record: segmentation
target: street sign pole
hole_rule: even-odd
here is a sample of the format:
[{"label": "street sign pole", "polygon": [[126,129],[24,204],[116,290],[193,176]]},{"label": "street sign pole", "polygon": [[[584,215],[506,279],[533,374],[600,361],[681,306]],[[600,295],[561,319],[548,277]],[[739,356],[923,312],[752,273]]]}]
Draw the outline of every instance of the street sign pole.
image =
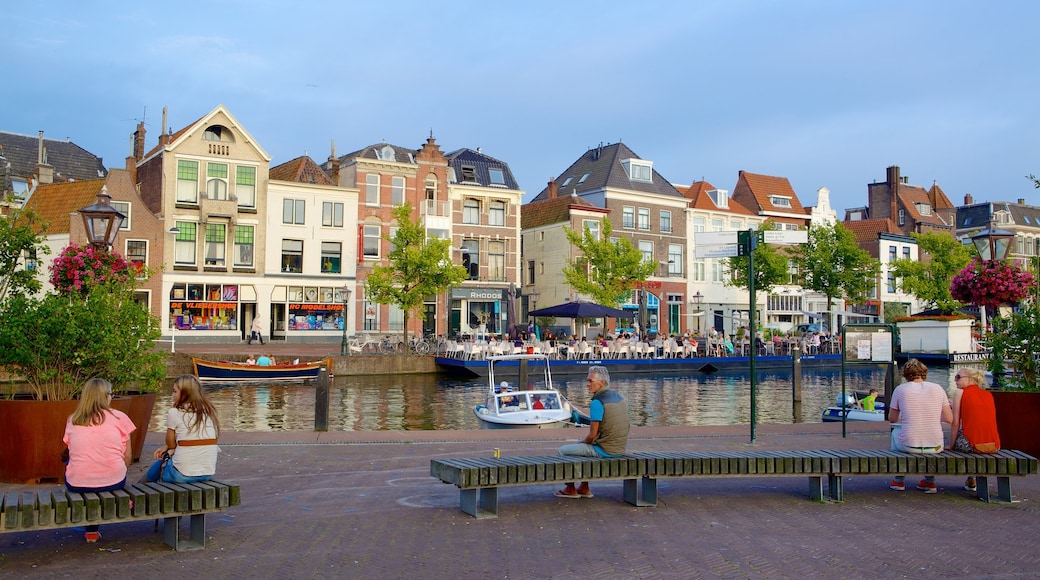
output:
[{"label": "street sign pole", "polygon": [[750,440],[753,444],[756,440],[757,406],[757,385],[755,368],[756,362],[757,338],[755,316],[755,307],[756,303],[753,254],[759,239],[755,230],[750,229],[744,232],[739,232],[738,244],[742,253],[748,257],[748,267],[747,271],[749,294],[749,339],[750,405]]}]

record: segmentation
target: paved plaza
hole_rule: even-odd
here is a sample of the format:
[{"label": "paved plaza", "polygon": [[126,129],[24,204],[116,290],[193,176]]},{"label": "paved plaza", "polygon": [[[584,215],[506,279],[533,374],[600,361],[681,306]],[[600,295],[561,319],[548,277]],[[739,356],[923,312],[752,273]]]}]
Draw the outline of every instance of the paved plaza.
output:
[{"label": "paved plaza", "polygon": [[[174,552],[164,545],[150,522],[102,526],[102,542],[89,546],[78,529],[0,534],[0,574],[6,577],[145,578],[547,578],[970,577],[1036,577],[1040,571],[1040,552],[1036,547],[1040,493],[1040,475],[1012,479],[1016,504],[985,504],[964,491],[960,477],[938,477],[939,494],[889,491],[885,476],[846,477],[844,503],[809,501],[807,477],[662,480],[658,507],[636,508],[621,501],[621,481],[593,484],[595,499],[558,499],[549,485],[501,489],[499,518],[479,521],[458,511],[458,490],[429,476],[429,459],[489,455],[496,446],[505,455],[546,455],[583,433],[575,428],[540,431],[314,432],[227,432],[222,436],[218,478],[242,485],[242,505],[208,516],[208,548],[195,552]],[[843,439],[840,424],[761,425],[752,445],[748,426],[633,428],[631,451],[762,450],[888,447],[888,424],[855,424]],[[146,453],[160,444],[160,433],[150,433]],[[146,465],[134,464],[130,477],[139,477]],[[3,491],[37,488],[2,484]]]}]

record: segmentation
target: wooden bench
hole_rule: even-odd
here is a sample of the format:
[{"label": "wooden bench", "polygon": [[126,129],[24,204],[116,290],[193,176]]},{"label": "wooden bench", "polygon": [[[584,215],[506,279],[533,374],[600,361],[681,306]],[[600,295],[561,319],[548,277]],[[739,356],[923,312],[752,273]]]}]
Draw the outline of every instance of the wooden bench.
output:
[{"label": "wooden bench", "polygon": [[[0,495],[0,533],[62,528],[99,524],[111,524],[134,521],[164,519],[164,542],[177,550],[196,550],[205,548],[205,513],[220,512],[240,503],[240,486],[212,480],[187,484],[161,483],[142,483],[127,485],[123,489],[110,492],[90,493],[74,493],[63,489],[34,491],[10,492]],[[179,537],[181,516],[190,516],[190,538],[185,540]]]},{"label": "wooden bench", "polygon": [[460,491],[460,510],[477,518],[492,518],[498,515],[498,488],[506,486],[604,480],[623,480],[623,500],[635,506],[655,506],[658,499],[657,478],[715,477],[800,476],[809,478],[809,496],[815,500],[824,500],[824,477],[827,481],[827,497],[835,501],[844,500],[843,477],[847,475],[941,475],[974,476],[977,481],[977,495],[983,501],[991,501],[987,476],[997,476],[999,501],[1011,502],[1010,475],[1021,476],[1037,472],[1037,459],[1018,451],[1003,450],[993,455],[976,455],[949,451],[938,454],[920,455],[884,450],[819,450],[815,451],[769,451],[738,453],[634,453],[614,458],[593,458],[550,456],[527,456],[492,458],[431,459],[430,474],[443,482],[456,485]]}]

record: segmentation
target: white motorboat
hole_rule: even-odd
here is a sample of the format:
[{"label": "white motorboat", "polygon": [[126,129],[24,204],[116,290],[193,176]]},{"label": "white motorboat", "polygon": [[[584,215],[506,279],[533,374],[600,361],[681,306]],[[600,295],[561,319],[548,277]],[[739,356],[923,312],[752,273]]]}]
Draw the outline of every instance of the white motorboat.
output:
[{"label": "white motorboat", "polygon": [[861,400],[867,393],[846,393],[844,404],[842,404],[842,394],[837,395],[834,406],[829,406],[822,413],[822,422],[840,422],[844,419],[846,421],[885,421],[884,402],[875,402],[875,410],[866,410],[862,408]]},{"label": "white motorboat", "polygon": [[485,402],[474,407],[474,413],[484,428],[549,428],[569,426],[582,419],[582,414],[577,412],[553,384],[548,356],[543,354],[518,354],[491,357],[487,359],[489,367],[489,388]]}]

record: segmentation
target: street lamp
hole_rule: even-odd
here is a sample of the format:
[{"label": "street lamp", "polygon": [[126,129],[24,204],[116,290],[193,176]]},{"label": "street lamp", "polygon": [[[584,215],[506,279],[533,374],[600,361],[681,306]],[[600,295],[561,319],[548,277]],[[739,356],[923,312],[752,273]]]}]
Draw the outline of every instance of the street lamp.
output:
[{"label": "street lamp", "polygon": [[342,320],[343,328],[341,344],[341,356],[349,356],[349,347],[347,331],[348,325],[349,299],[352,292],[349,286],[344,285],[340,290],[343,298],[343,311]]},{"label": "street lamp", "polygon": [[[1015,234],[1007,230],[995,229],[992,220],[990,225],[984,230],[970,237],[971,242],[975,247],[981,259],[987,261],[1003,261],[1007,256],[1011,247],[1011,241]],[[985,335],[987,330],[986,305],[979,305],[981,329],[981,334]]]},{"label": "street lamp", "polygon": [[[696,308],[698,312],[702,312],[701,306],[703,301],[704,297],[700,291],[698,290],[695,294],[690,297],[690,301]],[[701,328],[700,319],[697,322],[697,334],[700,334]]]},{"label": "street lamp", "polygon": [[83,219],[88,239],[95,248],[101,250],[107,250],[113,246],[117,235],[122,224],[126,218],[124,214],[112,207],[110,203],[112,198],[107,191],[107,186],[103,186],[97,195],[95,204],[77,210]]}]

